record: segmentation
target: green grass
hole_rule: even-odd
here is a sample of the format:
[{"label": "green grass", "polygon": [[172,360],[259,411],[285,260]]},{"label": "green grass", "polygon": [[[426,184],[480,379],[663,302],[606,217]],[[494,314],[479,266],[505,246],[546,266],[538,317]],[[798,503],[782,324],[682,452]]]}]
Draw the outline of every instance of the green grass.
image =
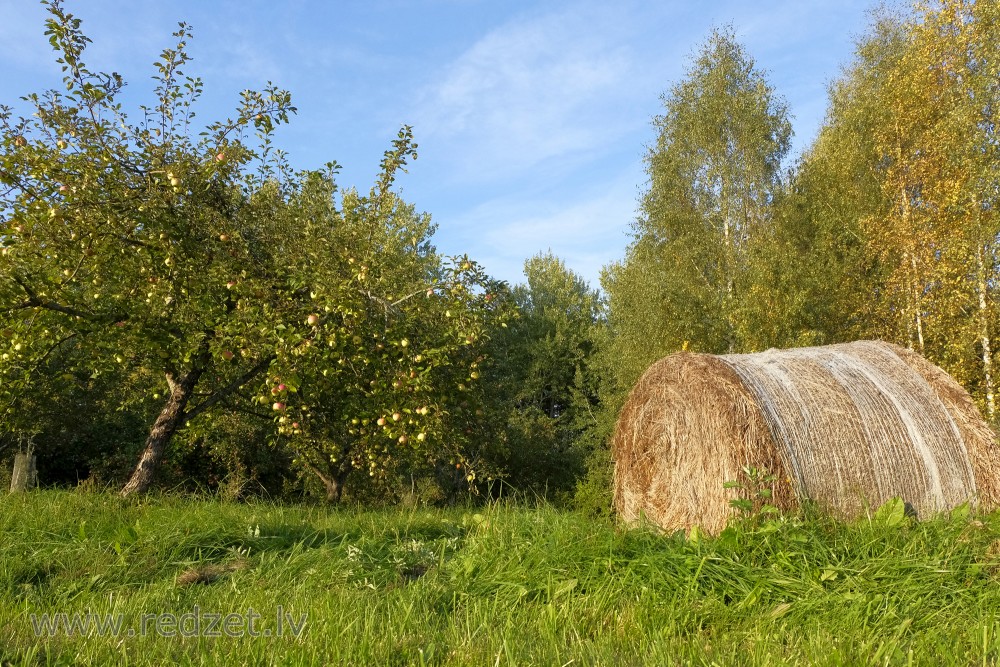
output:
[{"label": "green grass", "polygon": [[[958,516],[925,522],[861,521],[848,525],[820,519],[792,519],[737,526],[716,539],[689,540],[616,526],[547,507],[495,506],[483,509],[366,511],[257,504],[242,505],[167,496],[129,502],[113,496],[46,491],[0,497],[0,664],[242,664],[447,665],[895,664],[962,665],[997,664],[1000,656],[1000,515]],[[306,614],[307,624],[299,637],[124,636],[125,630],[138,628],[142,614],[245,613],[251,608],[261,615],[255,629],[275,631],[278,605],[297,619]],[[123,615],[120,636],[34,636],[30,615],[86,612]]]}]

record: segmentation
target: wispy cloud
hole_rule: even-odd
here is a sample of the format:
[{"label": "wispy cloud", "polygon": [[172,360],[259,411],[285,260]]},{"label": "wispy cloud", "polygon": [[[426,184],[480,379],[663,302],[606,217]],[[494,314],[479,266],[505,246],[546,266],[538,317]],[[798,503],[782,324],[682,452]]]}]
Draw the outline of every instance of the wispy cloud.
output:
[{"label": "wispy cloud", "polygon": [[485,35],[469,49],[432,78],[434,82],[420,93],[415,115],[419,134],[427,143],[447,143],[455,148],[448,153],[456,173],[486,180],[522,170],[569,155],[587,153],[614,141],[625,128],[619,123],[600,122],[607,115],[618,115],[629,100],[622,97],[635,67],[631,52],[617,40],[615,14],[597,5],[578,4],[568,11],[519,17]]}]

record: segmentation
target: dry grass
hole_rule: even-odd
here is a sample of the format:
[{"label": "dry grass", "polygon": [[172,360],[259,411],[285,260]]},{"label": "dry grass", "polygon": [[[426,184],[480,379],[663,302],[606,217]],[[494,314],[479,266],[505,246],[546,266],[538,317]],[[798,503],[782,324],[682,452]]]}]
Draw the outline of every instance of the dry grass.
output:
[{"label": "dry grass", "polygon": [[248,563],[244,560],[238,560],[233,562],[221,564],[210,563],[197,565],[186,570],[176,577],[176,584],[181,587],[199,584],[205,585],[213,583],[229,573],[248,568]]},{"label": "dry grass", "polygon": [[1000,460],[993,435],[966,392],[945,372],[911,352],[886,343],[865,341],[855,343],[742,355],[675,354],[656,362],[640,379],[622,410],[613,440],[616,509],[626,522],[636,522],[642,515],[667,530],[697,526],[712,533],[722,530],[733,513],[730,502],[746,490],[722,488],[725,482],[740,479],[745,465],[775,473],[773,505],[789,510],[806,498],[841,516],[852,517],[899,495],[923,517],[972,500],[989,509],[998,506]]}]

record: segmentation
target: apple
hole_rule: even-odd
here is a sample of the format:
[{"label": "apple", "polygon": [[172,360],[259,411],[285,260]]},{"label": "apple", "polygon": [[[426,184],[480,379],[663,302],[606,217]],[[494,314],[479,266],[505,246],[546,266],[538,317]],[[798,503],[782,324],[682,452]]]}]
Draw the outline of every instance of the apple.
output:
[{"label": "apple", "polygon": [[402,415],[398,412],[393,412],[392,417],[393,421],[397,421],[401,419]]},{"label": "apple", "polygon": [[286,386],[285,384],[279,384],[277,387],[278,391],[285,391],[287,387]]},{"label": "apple", "polygon": [[215,157],[216,162],[223,162],[225,159],[225,155],[223,152],[219,152]]},{"label": "apple", "polygon": [[376,423],[380,426],[384,426],[386,424],[386,420],[385,417],[379,417]]},{"label": "apple", "polygon": [[299,429],[300,427],[300,426],[298,422],[292,422],[292,428],[295,429]]},{"label": "apple", "polygon": [[57,147],[61,150],[65,149],[67,146],[67,144],[65,140],[59,139],[56,143]]},{"label": "apple", "polygon": [[226,361],[230,361],[234,358],[234,354],[232,351],[226,350],[222,352],[222,356]]},{"label": "apple", "polygon": [[272,407],[274,411],[282,411],[284,410],[286,406],[283,402],[277,402],[273,403]]},{"label": "apple", "polygon": [[228,281],[226,285],[227,289],[231,289],[236,286],[237,283],[234,281]]},{"label": "apple", "polygon": [[69,191],[70,189],[68,185],[64,184],[61,184],[58,189],[60,193],[65,193]]},{"label": "apple", "polygon": [[320,317],[316,314],[310,314],[306,320],[308,325],[313,326],[319,323]]},{"label": "apple", "polygon": [[174,187],[179,187],[181,183],[180,179],[176,177],[171,177],[169,180],[171,186]]},{"label": "apple", "polygon": [[401,444],[405,444],[409,441],[406,435],[403,435],[399,436],[398,441]]},{"label": "apple", "polygon": [[409,345],[409,341],[405,338],[400,341],[401,348],[402,347],[406,347]]},{"label": "apple", "polygon": [[222,242],[227,242],[230,240],[230,236],[227,234],[221,234],[218,239]]},{"label": "apple", "polygon": [[272,388],[271,390],[271,394],[274,396],[276,396],[280,393],[278,389],[276,388]]}]

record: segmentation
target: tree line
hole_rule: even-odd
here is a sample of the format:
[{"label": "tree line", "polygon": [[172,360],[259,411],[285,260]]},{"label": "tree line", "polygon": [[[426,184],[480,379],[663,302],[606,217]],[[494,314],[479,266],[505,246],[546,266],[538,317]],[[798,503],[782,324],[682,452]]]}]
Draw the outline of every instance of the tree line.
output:
[{"label": "tree line", "polygon": [[25,119],[2,107],[0,153],[0,457],[33,442],[44,482],[114,484],[127,494],[162,486],[326,499],[449,501],[468,493],[530,492],[606,512],[610,470],[607,441],[628,390],[652,360],[679,350],[728,353],[879,337],[914,348],[955,375],[992,419],[995,415],[998,152],[996,129],[1000,11],[993,3],[946,0],[922,3],[903,14],[879,14],[831,90],[827,117],[811,148],[787,169],[791,132],[788,106],[729,28],[715,31],[693,56],[685,77],[666,92],[646,157],[648,181],[624,258],[604,268],[598,291],[549,252],[528,259],[522,285],[497,282],[469,257],[442,257],[433,246],[434,223],[392,189],[397,176],[418,154],[410,127],[401,128],[369,190],[338,189],[333,161],[320,170],[295,170],[273,141],[294,113],[290,94],[276,87],[245,92],[233,116],[195,132],[193,119],[202,81],[186,75],[189,28],[183,23],[157,64],[155,99],[133,122],[120,103],[121,77],[88,70],[81,22],[53,0],[46,32],[64,71],[64,89],[26,97],[35,114]]}]

